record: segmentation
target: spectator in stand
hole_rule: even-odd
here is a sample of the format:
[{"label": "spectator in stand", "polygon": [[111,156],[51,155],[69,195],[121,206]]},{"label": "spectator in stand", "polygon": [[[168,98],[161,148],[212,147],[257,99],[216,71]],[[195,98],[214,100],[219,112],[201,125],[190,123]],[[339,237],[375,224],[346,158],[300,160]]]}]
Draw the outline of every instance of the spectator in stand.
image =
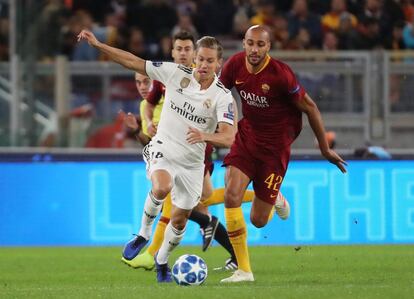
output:
[{"label": "spectator in stand", "polygon": [[198,34],[197,30],[194,25],[193,22],[191,11],[187,10],[183,10],[178,12],[178,22],[174,27],[171,32],[171,36],[173,36],[180,32],[185,31],[190,33],[196,39],[198,39]]},{"label": "spectator in stand", "polygon": [[[375,19],[378,23],[379,27],[380,35],[384,37],[391,35],[394,22],[400,19],[404,19],[402,10],[399,6],[395,4],[393,0],[388,1],[382,0],[365,0],[362,13],[358,18],[362,23],[366,19]],[[386,5],[385,7],[384,2]]]},{"label": "spectator in stand", "polygon": [[[385,45],[386,49],[393,50],[401,50],[406,49],[406,45],[404,41],[403,32],[405,25],[405,21],[399,21],[394,24],[391,38],[386,39],[386,43]],[[390,88],[389,95],[389,100],[392,105],[396,104],[400,101],[401,93],[401,76],[398,74],[390,74],[389,79]]]},{"label": "spectator in stand", "polygon": [[[25,34],[24,43],[21,47],[28,48],[32,47],[32,42],[36,43],[37,47],[35,46],[36,51],[32,52],[36,54],[37,58],[41,60],[52,60],[59,51],[59,39],[61,27],[66,23],[69,17],[69,12],[63,4],[63,1],[55,0],[46,0],[48,1],[43,1],[42,10],[36,22],[32,28],[37,28],[30,32]],[[24,23],[21,19],[18,23],[22,24]],[[14,23],[9,25],[14,26]]]},{"label": "spectator in stand", "polygon": [[411,0],[400,0],[400,4],[403,11],[405,20],[406,22],[410,23],[414,21],[414,8],[413,1]]},{"label": "spectator in stand", "polygon": [[198,0],[197,3],[197,13],[194,20],[197,30],[200,35],[209,35],[213,36],[218,35],[224,35],[231,34],[232,28],[233,17],[236,11],[234,0]]},{"label": "spectator in stand", "polygon": [[128,46],[127,44],[128,51],[135,55],[140,57],[149,58],[149,54],[146,47],[143,31],[140,28],[134,27],[129,31]]},{"label": "spectator in stand", "polygon": [[413,23],[407,23],[404,28],[403,31],[403,40],[406,48],[410,49],[414,49],[414,30]]},{"label": "spectator in stand", "polygon": [[256,8],[256,13],[250,20],[250,24],[253,25],[265,25],[271,28],[274,25],[276,13],[276,9],[274,4],[272,1],[268,0],[259,0],[257,5]]},{"label": "spectator in stand", "polygon": [[238,39],[242,39],[244,36],[244,34],[250,26],[249,16],[249,5],[247,5],[242,3],[240,3],[244,1],[238,1],[240,2],[238,6],[236,13],[234,14],[233,23],[233,31],[232,33],[234,37]]},{"label": "spectator in stand", "polygon": [[324,34],[324,37],[322,46],[322,50],[327,51],[334,51],[338,50],[338,39],[336,34],[332,31],[329,31]]},{"label": "spectator in stand", "polygon": [[[81,28],[87,28],[93,32],[99,41],[107,43],[111,45],[115,45],[117,38],[116,39],[117,32],[115,27],[109,26],[100,26],[94,23],[94,21],[90,13],[86,11],[78,11],[76,14],[76,19],[79,23]],[[73,50],[72,56],[72,60],[79,61],[86,61],[105,60],[104,54],[102,55],[95,49],[91,47],[84,43],[76,43]]]},{"label": "spectator in stand", "polygon": [[96,130],[88,139],[86,143],[86,147],[95,148],[123,148],[124,146],[125,133],[123,120],[125,116],[121,113],[118,114],[113,123],[104,126]]},{"label": "spectator in stand", "polygon": [[288,44],[285,48],[291,50],[304,50],[311,49],[311,38],[309,33],[306,28],[301,27],[303,28],[300,28],[296,36],[295,36],[291,39],[290,40]]},{"label": "spectator in stand", "polygon": [[390,38],[386,38],[386,40],[385,45],[386,49],[395,50],[402,50],[406,48],[403,37],[403,30],[405,26],[405,22],[400,20],[395,23],[393,27],[392,34]]},{"label": "spectator in stand", "polygon": [[291,48],[291,43],[288,28],[288,24],[287,20],[284,16],[280,15],[276,15],[274,19],[273,26],[269,28],[270,33],[271,31],[272,37],[271,35],[273,47],[275,49],[287,49]]},{"label": "spectator in stand", "polygon": [[378,20],[374,18],[366,18],[361,21],[359,28],[359,31],[352,43],[354,49],[361,50],[368,50],[379,49],[384,48],[384,42],[382,37],[380,33],[380,26]]},{"label": "spectator in stand", "polygon": [[312,48],[320,47],[322,36],[322,34],[320,18],[316,15],[310,12],[309,12],[307,0],[295,0],[291,9],[287,16],[288,23],[289,37],[297,36],[301,28],[305,28],[310,36],[310,44]]},{"label": "spectator in stand", "polygon": [[126,116],[124,112],[120,111],[113,122],[98,129],[91,135],[89,137],[86,143],[86,147],[91,148],[125,148],[130,147],[137,148],[142,147],[142,144],[137,142],[134,136],[136,132],[133,132],[129,129],[128,129],[124,123],[124,120]]},{"label": "spectator in stand", "polygon": [[161,36],[164,32],[169,31],[177,24],[177,14],[175,9],[165,0],[149,0],[141,4],[141,1],[128,1],[127,6],[127,24],[129,27],[133,26],[141,28],[144,34],[145,39],[148,43],[153,44],[151,43],[157,44],[162,36]]},{"label": "spectator in stand", "polygon": [[349,50],[354,48],[354,47],[353,43],[356,38],[357,34],[358,34],[356,28],[352,26],[352,15],[349,13],[342,13],[340,17],[340,21],[338,31],[337,29],[336,33],[338,40],[338,49],[343,50]]},{"label": "spectator in stand", "polygon": [[352,14],[351,15],[347,10],[346,1],[344,0],[332,0],[331,3],[331,10],[327,14],[323,15],[322,20],[321,18],[322,28],[326,31],[330,30],[337,31],[339,27],[341,15],[346,14],[350,14],[351,21],[351,25],[355,28],[357,25],[358,21],[356,17]]},{"label": "spectator in stand", "polygon": [[163,34],[160,40],[158,47],[156,51],[152,56],[152,60],[159,61],[169,61],[171,60],[172,42],[172,38],[169,31]]}]

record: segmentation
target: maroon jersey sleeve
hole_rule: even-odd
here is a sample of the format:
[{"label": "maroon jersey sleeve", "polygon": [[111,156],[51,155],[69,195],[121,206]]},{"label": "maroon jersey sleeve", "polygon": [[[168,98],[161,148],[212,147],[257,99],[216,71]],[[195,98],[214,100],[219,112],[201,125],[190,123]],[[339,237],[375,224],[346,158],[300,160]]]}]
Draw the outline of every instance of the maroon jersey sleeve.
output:
[{"label": "maroon jersey sleeve", "polygon": [[160,82],[155,80],[153,80],[153,83],[152,88],[148,96],[147,101],[148,102],[154,105],[157,105],[164,94],[165,90],[165,89],[164,85]]},{"label": "maroon jersey sleeve", "polygon": [[229,90],[233,88],[234,84],[234,56],[233,56],[227,60],[222,69],[220,75],[220,80],[224,85]]},{"label": "maroon jersey sleeve", "polygon": [[299,83],[295,75],[289,66],[285,64],[283,64],[282,71],[283,69],[285,80],[286,78],[286,94],[287,98],[293,102],[301,100],[305,94],[305,90],[304,89]]}]

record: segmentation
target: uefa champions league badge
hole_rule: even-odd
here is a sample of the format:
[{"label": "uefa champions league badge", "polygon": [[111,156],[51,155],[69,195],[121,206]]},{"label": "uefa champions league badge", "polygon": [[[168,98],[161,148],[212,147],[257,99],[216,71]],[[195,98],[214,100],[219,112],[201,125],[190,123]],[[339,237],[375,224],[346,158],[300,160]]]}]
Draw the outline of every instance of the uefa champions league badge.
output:
[{"label": "uefa champions league badge", "polygon": [[233,103],[229,103],[228,108],[228,112],[223,114],[224,117],[228,119],[233,121],[234,119],[234,112]]},{"label": "uefa champions league badge", "polygon": [[157,67],[159,67],[164,63],[159,61],[155,61],[151,63],[154,65],[152,66]]},{"label": "uefa champions league badge", "polygon": [[184,77],[180,82],[180,86],[181,88],[185,88],[189,86],[190,80],[189,78]]}]

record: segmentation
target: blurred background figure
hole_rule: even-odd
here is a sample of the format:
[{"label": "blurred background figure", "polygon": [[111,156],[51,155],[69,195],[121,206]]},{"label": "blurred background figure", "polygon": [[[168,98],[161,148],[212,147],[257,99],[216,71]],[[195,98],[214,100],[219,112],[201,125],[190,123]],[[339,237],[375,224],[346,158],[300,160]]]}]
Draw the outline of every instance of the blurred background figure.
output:
[{"label": "blurred background figure", "polygon": [[121,111],[116,117],[113,122],[98,129],[89,137],[86,143],[86,147],[95,148],[125,148],[125,143],[126,135],[124,123],[125,114]]}]

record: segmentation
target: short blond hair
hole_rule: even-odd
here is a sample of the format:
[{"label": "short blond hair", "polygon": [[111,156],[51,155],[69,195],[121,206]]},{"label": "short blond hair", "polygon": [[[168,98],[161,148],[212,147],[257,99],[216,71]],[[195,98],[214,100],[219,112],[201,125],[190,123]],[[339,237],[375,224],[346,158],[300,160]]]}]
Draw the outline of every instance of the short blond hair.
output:
[{"label": "short blond hair", "polygon": [[205,36],[201,38],[196,42],[196,52],[199,48],[204,47],[202,48],[216,49],[217,51],[218,59],[221,59],[223,54],[223,48],[220,42],[214,37],[209,36]]}]

